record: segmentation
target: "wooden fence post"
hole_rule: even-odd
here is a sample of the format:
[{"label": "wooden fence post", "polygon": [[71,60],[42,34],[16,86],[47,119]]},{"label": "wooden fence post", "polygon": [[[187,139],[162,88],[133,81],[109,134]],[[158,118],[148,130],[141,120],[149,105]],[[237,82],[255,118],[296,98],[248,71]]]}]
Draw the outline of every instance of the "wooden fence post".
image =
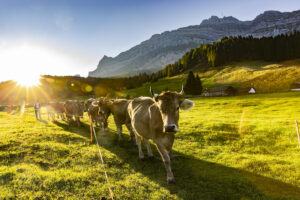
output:
[{"label": "wooden fence post", "polygon": [[240,136],[242,133],[242,129],[244,117],[247,110],[248,109],[243,109],[243,110],[240,120],[239,131],[238,132]]},{"label": "wooden fence post", "polygon": [[300,148],[300,138],[298,125],[298,121],[296,120],[295,119],[297,133],[298,140],[298,144]]}]

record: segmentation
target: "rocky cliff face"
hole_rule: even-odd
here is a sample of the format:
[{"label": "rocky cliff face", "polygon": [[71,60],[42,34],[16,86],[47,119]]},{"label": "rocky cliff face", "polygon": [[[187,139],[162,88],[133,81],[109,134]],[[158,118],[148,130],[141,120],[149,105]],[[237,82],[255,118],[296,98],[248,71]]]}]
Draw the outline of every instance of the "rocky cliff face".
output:
[{"label": "rocky cliff face", "polygon": [[295,30],[300,31],[300,10],[292,12],[286,12],[282,13],[277,11],[267,11],[259,15],[252,21],[240,21],[233,17],[218,18],[217,16],[213,16],[210,18],[202,21],[201,25],[190,26],[171,31],[167,31],[160,34],[155,34],[149,39],[132,48],[127,51],[121,53],[114,58],[105,56],[101,59],[97,67],[97,69],[89,73],[89,76],[98,77],[124,76],[137,74],[141,72],[154,72],[163,68],[168,64],[173,63],[179,59],[188,51],[193,48],[199,47],[201,44],[214,42],[219,40],[225,36],[242,36],[253,35],[254,37],[273,36],[284,33],[289,33]]}]

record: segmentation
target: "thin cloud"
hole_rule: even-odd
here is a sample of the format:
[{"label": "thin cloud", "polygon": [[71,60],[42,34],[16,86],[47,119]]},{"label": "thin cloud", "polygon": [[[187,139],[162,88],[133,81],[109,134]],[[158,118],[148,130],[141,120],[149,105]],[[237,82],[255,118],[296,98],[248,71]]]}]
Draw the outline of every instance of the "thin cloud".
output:
[{"label": "thin cloud", "polygon": [[58,28],[64,31],[66,31],[70,30],[71,27],[73,22],[73,18],[71,14],[65,12],[62,12],[55,14],[55,23]]}]

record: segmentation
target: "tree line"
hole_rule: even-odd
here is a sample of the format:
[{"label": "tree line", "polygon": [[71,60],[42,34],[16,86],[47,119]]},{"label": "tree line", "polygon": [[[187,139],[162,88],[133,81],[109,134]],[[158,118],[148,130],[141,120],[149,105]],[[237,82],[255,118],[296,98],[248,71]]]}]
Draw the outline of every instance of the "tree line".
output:
[{"label": "tree line", "polygon": [[242,61],[260,60],[267,61],[281,61],[300,58],[300,32],[295,32],[288,34],[282,34],[275,37],[270,37],[254,38],[253,36],[241,37],[242,36],[234,37],[223,37],[220,42],[215,42],[212,44],[203,44],[198,48],[192,49],[186,53],[183,57],[176,62],[168,65],[163,69],[155,73],[151,74],[151,80],[155,80],[163,77],[172,76],[179,74],[198,65],[209,67],[214,67],[226,64],[231,62]]}]

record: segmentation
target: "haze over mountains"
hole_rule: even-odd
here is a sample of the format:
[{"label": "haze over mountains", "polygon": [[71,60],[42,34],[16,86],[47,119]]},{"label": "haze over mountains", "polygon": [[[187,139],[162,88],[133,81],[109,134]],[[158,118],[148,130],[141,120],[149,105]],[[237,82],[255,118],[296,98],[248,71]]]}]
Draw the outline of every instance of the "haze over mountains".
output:
[{"label": "haze over mountains", "polygon": [[155,34],[149,39],[113,58],[105,56],[100,60],[96,70],[89,72],[89,76],[94,77],[101,77],[124,76],[134,75],[143,72],[147,72],[148,73],[157,71],[163,68],[168,64],[173,63],[179,59],[188,51],[193,48],[199,47],[201,44],[210,43],[220,40],[223,36],[242,36],[253,35],[253,37],[274,36],[281,34],[290,33],[296,30],[300,32],[300,10],[290,12],[267,11],[259,15],[252,21],[240,21],[232,16],[220,18],[216,16],[213,16],[208,19],[203,20],[200,25],[190,26],[171,31],[167,31],[160,34]]}]

